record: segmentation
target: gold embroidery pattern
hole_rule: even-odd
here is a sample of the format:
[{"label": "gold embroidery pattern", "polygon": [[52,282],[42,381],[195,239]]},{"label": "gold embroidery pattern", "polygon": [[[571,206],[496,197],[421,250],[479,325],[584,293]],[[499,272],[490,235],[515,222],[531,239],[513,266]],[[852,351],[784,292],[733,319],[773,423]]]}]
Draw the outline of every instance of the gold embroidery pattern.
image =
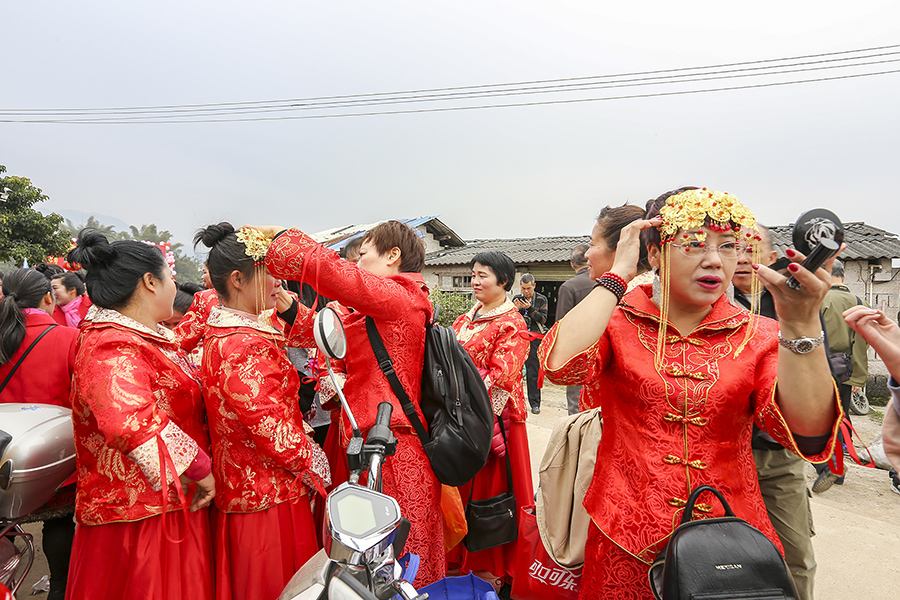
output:
[{"label": "gold embroidery pattern", "polygon": [[[177,472],[173,475],[167,468],[167,480],[170,484],[187,469],[196,457],[199,451],[199,447],[193,439],[185,433],[176,425],[170,421],[159,434],[165,447],[163,451],[170,456]],[[128,457],[137,464],[149,482],[154,491],[159,491],[161,487],[161,469],[158,442],[158,438],[155,436],[128,453]]]}]

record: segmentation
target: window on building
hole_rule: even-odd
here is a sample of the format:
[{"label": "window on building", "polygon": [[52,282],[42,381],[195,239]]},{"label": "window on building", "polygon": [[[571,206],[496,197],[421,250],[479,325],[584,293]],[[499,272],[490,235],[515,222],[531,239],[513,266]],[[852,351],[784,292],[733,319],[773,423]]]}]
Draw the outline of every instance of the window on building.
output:
[{"label": "window on building", "polygon": [[472,281],[472,276],[452,276],[452,288],[470,288]]}]

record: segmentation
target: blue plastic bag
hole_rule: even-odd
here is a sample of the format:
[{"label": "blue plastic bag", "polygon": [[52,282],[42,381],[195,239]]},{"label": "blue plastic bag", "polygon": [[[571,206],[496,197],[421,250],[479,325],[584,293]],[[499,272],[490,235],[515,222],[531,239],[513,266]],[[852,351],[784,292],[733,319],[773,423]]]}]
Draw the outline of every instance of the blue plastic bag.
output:
[{"label": "blue plastic bag", "polygon": [[494,589],[489,583],[471,574],[466,576],[452,577],[445,578],[418,590],[420,594],[429,593],[429,600],[500,600]]}]

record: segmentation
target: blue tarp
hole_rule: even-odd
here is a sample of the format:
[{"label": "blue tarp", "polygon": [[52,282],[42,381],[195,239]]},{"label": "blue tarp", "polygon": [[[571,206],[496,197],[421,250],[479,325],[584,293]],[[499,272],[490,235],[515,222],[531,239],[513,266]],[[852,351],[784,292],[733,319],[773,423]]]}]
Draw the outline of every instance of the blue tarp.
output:
[{"label": "blue tarp", "polygon": [[445,578],[418,590],[420,594],[429,593],[429,600],[499,600],[498,596],[490,584],[472,574],[466,576]]}]

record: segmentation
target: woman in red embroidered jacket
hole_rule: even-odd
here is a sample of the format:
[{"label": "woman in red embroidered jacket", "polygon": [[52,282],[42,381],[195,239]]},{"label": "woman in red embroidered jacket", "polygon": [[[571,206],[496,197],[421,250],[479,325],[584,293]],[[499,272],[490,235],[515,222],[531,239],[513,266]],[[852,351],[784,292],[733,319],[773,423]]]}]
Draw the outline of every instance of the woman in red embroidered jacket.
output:
[{"label": "woman in red embroidered jacket", "polygon": [[[415,584],[419,588],[441,578],[447,573],[440,502],[441,488],[422,446],[376,360],[366,330],[366,316],[372,317],[390,355],[399,378],[424,423],[419,405],[421,378],[424,356],[425,323],[432,316],[432,308],[421,272],[424,265],[424,246],[413,230],[398,221],[388,221],[375,227],[365,235],[357,265],[341,259],[337,253],[327,250],[301,231],[294,229],[284,231],[272,241],[266,256],[266,264],[274,276],[310,284],[320,294],[354,310],[342,320],[348,340],[348,351],[345,362],[347,376],[344,392],[361,429],[365,432],[374,425],[377,405],[388,400],[393,406],[391,427],[398,440],[397,452],[385,462],[383,475],[383,490],[398,500],[404,516],[412,525],[406,549],[422,558]],[[311,336],[308,320],[298,319],[290,336],[308,340]],[[282,231],[277,228],[260,228],[262,235],[273,236]],[[344,450],[350,440],[347,436],[341,443]],[[345,421],[342,430],[350,432]]]},{"label": "woman in red embroidered jacket", "polygon": [[193,301],[188,310],[173,330],[177,341],[181,349],[190,354],[201,347],[207,320],[213,308],[219,305],[218,295],[215,289],[205,289],[195,294]]},{"label": "woman in red embroidered jacket", "polygon": [[[526,413],[523,389],[522,370],[530,349],[530,338],[525,320],[507,296],[515,277],[515,265],[507,255],[499,252],[484,252],[474,256],[472,267],[472,287],[477,302],[473,308],[455,321],[453,328],[484,379],[496,418],[492,450],[487,463],[471,482],[459,488],[462,501],[482,500],[512,490],[518,507],[533,506],[534,498],[526,425]],[[460,562],[461,572],[474,571],[483,577],[496,580],[495,585],[509,581],[514,572],[513,564],[515,543],[511,543],[474,553],[467,552],[462,543],[451,555],[451,565]],[[508,490],[507,469],[508,455],[513,489]],[[499,425],[502,419],[506,435],[505,442]]]},{"label": "woman in red embroidered jacket", "polygon": [[[76,529],[66,597],[73,600],[100,598],[143,599],[196,598],[213,599],[211,543],[208,512],[203,509],[215,495],[200,388],[194,372],[168,330],[157,325],[171,316],[175,283],[159,249],[133,240],[109,243],[101,234],[86,229],[79,235],[77,247],[68,256],[87,268],[87,288],[97,309],[91,322],[85,324],[78,341],[73,382],[72,403],[77,461]],[[194,499],[189,513],[184,496]]]},{"label": "woman in red embroidered jacket", "polygon": [[228,222],[201,229],[194,240],[211,248],[207,263],[212,282],[218,292],[220,306],[213,308],[206,322],[201,373],[213,448],[213,460],[217,489],[215,518],[217,599],[270,600],[277,597],[295,572],[319,549],[310,503],[313,493],[323,493],[329,482],[328,464],[323,452],[312,440],[302,418],[298,401],[300,377],[286,355],[284,334],[258,315],[274,308],[281,286],[265,269],[245,243],[242,230],[236,232]]},{"label": "woman in red embroidered jacket", "polygon": [[[722,491],[736,514],[764,532],[780,548],[761,496],[750,442],[754,423],[809,462],[824,462],[832,452],[841,410],[822,346],[818,308],[830,282],[826,272],[809,272],[797,265],[804,257],[790,250],[791,272],[803,286],[798,291],[787,287],[784,277],[758,264],[758,242],[753,215],[734,196],[704,189],[684,188],[662,195],[647,206],[649,220],[636,221],[623,229],[612,268],[598,279],[598,286],[546,335],[539,354],[553,382],[598,381],[602,386],[603,433],[594,475],[583,504],[594,522],[587,536],[581,598],[652,599],[647,576],[650,563],[668,540],[692,489],[706,483]],[[758,277],[772,294],[779,311],[778,324],[730,303],[725,294],[740,255],[752,250]],[[647,284],[625,293],[626,285],[636,272],[643,229],[651,265],[660,272],[659,289]],[[719,505],[697,504],[694,517],[722,514]]]}]

